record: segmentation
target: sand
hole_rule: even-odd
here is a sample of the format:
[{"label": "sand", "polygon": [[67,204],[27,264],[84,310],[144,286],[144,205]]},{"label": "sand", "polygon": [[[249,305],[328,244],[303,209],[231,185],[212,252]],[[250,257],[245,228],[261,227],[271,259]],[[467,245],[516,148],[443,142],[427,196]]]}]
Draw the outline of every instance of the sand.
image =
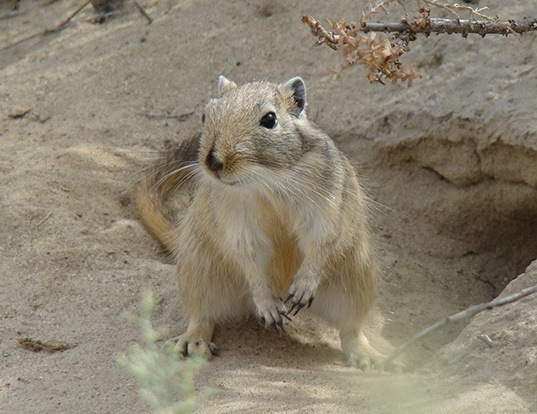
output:
[{"label": "sand", "polygon": [[[367,330],[372,343],[386,351],[438,319],[468,307],[537,283],[537,256],[537,99],[537,43],[535,33],[517,38],[436,36],[416,42],[407,58],[426,74],[414,87],[370,85],[359,67],[343,72],[341,84],[333,81],[328,69],[338,66],[339,58],[331,49],[313,47],[314,39],[299,18],[307,12],[318,18],[355,19],[366,1],[249,2],[240,0],[226,2],[145,0],[141,3],[154,20],[151,26],[129,2],[124,13],[103,24],[93,24],[91,7],[86,8],[62,32],[28,41],[0,53],[0,413],[142,413],[148,410],[138,397],[136,380],[116,363],[118,356],[140,341],[140,334],[124,317],[125,312],[135,312],[142,292],[151,289],[157,301],[152,321],[178,335],[186,328],[179,310],[173,265],[138,223],[132,199],[133,187],[162,149],[198,131],[202,111],[221,74],[239,83],[260,78],[281,82],[299,74],[307,82],[309,117],[324,129],[359,168],[373,205],[372,225],[383,278],[381,294]],[[536,296],[517,303],[478,315],[467,323],[453,324],[424,339],[402,357],[410,372],[399,375],[361,371],[344,366],[335,331],[304,314],[288,324],[288,337],[264,329],[254,320],[219,327],[215,340],[222,351],[198,376],[197,387],[211,387],[215,392],[199,412],[306,413],[537,413],[537,339]],[[0,21],[0,47],[56,24],[78,7],[78,2],[21,2],[22,15]],[[512,18],[534,15],[531,2],[489,0],[490,13]],[[69,349],[36,352],[19,344],[24,338]],[[493,343],[479,339],[486,334]]]}]

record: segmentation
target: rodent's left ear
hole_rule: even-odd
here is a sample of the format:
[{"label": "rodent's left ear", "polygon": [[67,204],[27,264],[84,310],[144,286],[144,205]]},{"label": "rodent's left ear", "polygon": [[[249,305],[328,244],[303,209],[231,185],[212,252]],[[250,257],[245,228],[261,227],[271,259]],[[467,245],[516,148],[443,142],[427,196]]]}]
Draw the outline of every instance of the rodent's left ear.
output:
[{"label": "rodent's left ear", "polygon": [[218,94],[220,97],[227,92],[237,87],[237,84],[234,82],[221,75],[220,77],[219,75],[217,90]]},{"label": "rodent's left ear", "polygon": [[302,113],[306,106],[306,89],[304,81],[299,77],[295,77],[280,85],[280,87],[286,99],[293,98],[295,106],[292,109],[293,114],[298,117]]}]

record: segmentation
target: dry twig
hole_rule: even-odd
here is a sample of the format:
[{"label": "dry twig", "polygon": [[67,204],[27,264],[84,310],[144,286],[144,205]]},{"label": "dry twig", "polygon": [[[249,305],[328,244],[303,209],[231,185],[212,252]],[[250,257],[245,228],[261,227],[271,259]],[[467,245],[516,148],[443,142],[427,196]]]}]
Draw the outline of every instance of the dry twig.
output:
[{"label": "dry twig", "polygon": [[39,227],[49,219],[52,215],[52,211],[49,211],[42,220],[41,220],[37,223],[36,227]]},{"label": "dry twig", "polygon": [[70,23],[72,19],[76,16],[90,3],[89,0],[87,0],[62,22],[54,28],[45,30],[26,37],[15,42],[9,45],[0,48],[0,52],[1,51],[11,48],[31,39],[38,37],[43,37],[51,34],[56,33],[62,30]]},{"label": "dry twig", "polygon": [[[23,38],[9,45],[0,48],[0,51],[6,50],[32,39],[56,33],[64,29],[88,4],[92,3],[100,19],[109,17],[115,12],[112,10],[105,12],[104,9],[99,8],[101,1],[91,0],[86,0],[83,4],[72,13],[69,17],[52,29],[48,29]],[[153,20],[147,13],[143,7],[135,0],[132,1],[143,17],[147,19],[150,25],[153,21]],[[18,13],[9,12],[7,16],[0,15],[0,19],[12,17],[23,12]],[[123,2],[116,0],[118,8]],[[105,1],[103,4],[108,2]]]},{"label": "dry twig", "polygon": [[149,119],[173,119],[177,120],[181,122],[185,121],[189,118],[194,114],[194,112],[190,112],[176,115],[177,114],[164,113],[142,112],[141,112],[137,115],[143,116]]},{"label": "dry twig", "polygon": [[457,4],[445,4],[441,3],[437,0],[423,0],[426,4],[447,10],[457,18],[461,18],[457,11],[463,11],[467,12],[472,18],[475,16],[481,19],[493,21],[499,19],[496,17],[491,17],[481,12],[488,10],[488,7],[474,8],[470,6],[466,6]]},{"label": "dry twig", "polygon": [[456,19],[430,18],[427,26],[416,21],[410,22],[404,20],[400,22],[364,22],[362,25],[362,32],[369,32],[402,33],[408,32],[415,34],[423,34],[427,36],[432,33],[443,34],[462,34],[464,37],[471,33],[480,35],[483,37],[488,34],[496,34],[507,35],[513,33],[517,33],[521,34],[528,31],[537,30],[537,19],[530,19],[526,18],[515,21],[491,20],[485,21]]},{"label": "dry twig", "polygon": [[148,20],[148,24],[150,24],[154,21],[153,20],[147,13],[143,7],[135,0],[133,0],[134,3],[136,7],[142,15],[144,17]]},{"label": "dry twig", "polygon": [[18,343],[25,349],[34,352],[38,352],[45,351],[49,353],[60,352],[74,348],[77,345],[67,344],[55,344],[45,343],[41,341],[30,338],[19,338]]},{"label": "dry twig", "polygon": [[398,356],[417,341],[434,331],[450,323],[469,318],[485,310],[490,310],[497,307],[503,306],[507,304],[512,303],[532,294],[537,293],[537,283],[516,293],[500,299],[496,299],[490,302],[475,305],[463,311],[440,320],[434,324],[424,329],[394,350],[386,359],[385,363],[388,363]]}]

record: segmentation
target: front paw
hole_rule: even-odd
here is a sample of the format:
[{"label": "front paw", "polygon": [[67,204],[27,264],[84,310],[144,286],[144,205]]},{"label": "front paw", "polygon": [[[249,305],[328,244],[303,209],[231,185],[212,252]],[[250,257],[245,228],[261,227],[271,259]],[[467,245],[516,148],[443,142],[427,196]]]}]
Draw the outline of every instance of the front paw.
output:
[{"label": "front paw", "polygon": [[286,305],[289,301],[291,303],[291,307],[288,313],[295,317],[301,309],[305,306],[310,307],[314,299],[315,293],[317,289],[317,284],[313,283],[309,281],[305,278],[299,278],[295,277],[295,278],[289,289],[289,294],[285,301]]},{"label": "front paw", "polygon": [[288,315],[285,307],[282,301],[278,299],[270,301],[263,301],[256,304],[257,312],[262,324],[266,327],[271,327],[277,332],[286,332],[284,324],[283,319],[284,318],[290,321],[292,320]]}]

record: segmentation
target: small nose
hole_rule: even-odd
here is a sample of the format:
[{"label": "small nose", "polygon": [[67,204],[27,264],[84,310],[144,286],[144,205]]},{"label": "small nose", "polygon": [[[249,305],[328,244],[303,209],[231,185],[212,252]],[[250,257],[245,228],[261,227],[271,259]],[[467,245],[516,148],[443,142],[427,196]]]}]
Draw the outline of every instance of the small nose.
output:
[{"label": "small nose", "polygon": [[211,148],[205,160],[207,165],[210,170],[216,173],[222,171],[224,166],[222,162],[216,157],[214,148]]}]

